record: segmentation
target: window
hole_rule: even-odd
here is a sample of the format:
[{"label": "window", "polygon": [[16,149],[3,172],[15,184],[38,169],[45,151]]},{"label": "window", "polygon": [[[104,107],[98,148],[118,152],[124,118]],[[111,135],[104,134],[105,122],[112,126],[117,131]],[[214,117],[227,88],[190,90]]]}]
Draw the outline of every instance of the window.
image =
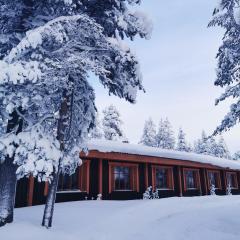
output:
[{"label": "window", "polygon": [[164,190],[169,189],[173,189],[173,178],[172,167],[157,166],[153,166],[152,171],[152,175],[153,177],[152,182],[154,189]]},{"label": "window", "polygon": [[130,183],[130,171],[131,171],[130,167],[127,167],[118,166],[114,167],[114,189],[117,190],[131,190]]},{"label": "window", "polygon": [[64,174],[60,174],[59,179],[58,187],[58,191],[66,191],[75,190],[79,190],[78,181],[78,177],[79,171],[76,171],[75,173],[69,176],[70,175]]},{"label": "window", "polygon": [[122,163],[110,162],[109,165],[109,194],[113,191],[139,191],[138,166],[137,164]]},{"label": "window", "polygon": [[184,169],[184,182],[185,190],[189,190],[198,189],[200,185],[199,182],[199,171],[195,169]]},{"label": "window", "polygon": [[209,190],[211,186],[214,185],[216,189],[217,188],[219,189],[221,188],[221,184],[220,173],[219,171],[208,171],[207,174],[208,178],[208,182]]},{"label": "window", "polygon": [[[89,192],[89,170],[90,162],[89,160],[85,160],[82,165],[78,168],[76,169],[75,173],[69,176],[70,175],[64,174],[60,174],[59,178],[58,187],[58,192],[69,191],[78,191]],[[47,193],[47,188],[46,191]]]},{"label": "window", "polygon": [[237,176],[236,173],[232,172],[227,172],[226,174],[226,178],[227,186],[230,185],[232,189],[233,188],[238,188]]}]

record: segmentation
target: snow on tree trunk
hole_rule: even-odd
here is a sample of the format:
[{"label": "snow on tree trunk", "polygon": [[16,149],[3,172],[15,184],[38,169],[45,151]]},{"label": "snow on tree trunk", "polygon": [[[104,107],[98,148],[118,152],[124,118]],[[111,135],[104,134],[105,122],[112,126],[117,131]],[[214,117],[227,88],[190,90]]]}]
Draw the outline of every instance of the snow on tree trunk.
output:
[{"label": "snow on tree trunk", "polygon": [[[13,222],[13,214],[15,202],[15,197],[17,180],[16,173],[17,166],[13,164],[14,158],[15,157],[12,157],[6,156],[4,161],[0,166],[0,226]],[[8,121],[7,132],[8,133],[12,131],[14,129],[16,129],[16,134],[20,132],[22,129],[22,119],[21,119],[16,111],[14,111],[11,115],[12,119]],[[20,111],[21,113],[21,109],[17,109]]]},{"label": "snow on tree trunk", "polygon": [[42,222],[42,226],[47,227],[45,228],[49,228],[52,226],[52,222],[54,210],[54,206],[56,198],[56,194],[58,185],[58,181],[60,172],[60,165],[56,173],[53,174],[53,179],[50,185],[49,186],[47,198],[45,206],[43,218]]},{"label": "snow on tree trunk", "polygon": [[4,163],[0,165],[0,226],[13,222],[13,213],[15,202],[16,182],[17,184],[16,171],[17,167],[13,163],[13,159],[8,157],[7,157],[4,162]]},{"label": "snow on tree trunk", "polygon": [[[20,116],[24,119],[24,127],[22,136],[19,140],[20,144],[16,152],[16,162],[19,166],[18,177],[31,174],[43,181],[49,180],[51,176],[55,177],[50,180],[57,182],[57,171],[73,173],[80,162],[79,151],[86,149],[84,143],[87,134],[94,125],[95,111],[95,98],[94,91],[88,81],[88,73],[92,72],[98,76],[102,85],[108,89],[109,93],[124,99],[131,103],[135,103],[138,90],[143,90],[142,79],[137,58],[123,42],[124,35],[133,40],[134,36],[138,35],[145,38],[149,37],[150,24],[146,22],[146,16],[128,10],[128,5],[121,0],[106,0],[103,5],[100,1],[57,1],[4,1],[4,7],[0,9],[1,15],[4,20],[4,27],[0,31],[2,39],[0,53],[0,137],[5,137],[5,131],[2,131],[8,121],[10,113],[19,107],[23,108],[25,113]],[[74,80],[72,101],[69,106],[73,108],[65,119],[70,121],[61,128],[63,140],[56,138],[56,128],[59,132],[59,106],[63,101],[63,91],[72,87],[68,82],[68,76],[73,76]],[[57,183],[48,195],[54,205]],[[61,144],[65,147],[60,151],[65,155],[64,159],[52,153],[54,148],[57,153]],[[141,2],[129,0],[130,6]],[[47,170],[43,169],[45,159],[48,164]],[[28,159],[28,153],[33,154],[34,158]],[[37,139],[41,139],[42,144],[38,145]],[[58,170],[59,159],[63,159]],[[51,209],[49,204],[46,211]],[[43,153],[43,160],[39,153]],[[32,137],[27,139],[27,134]],[[52,175],[52,169],[56,170]],[[47,142],[51,143],[49,148]]]},{"label": "snow on tree trunk", "polygon": [[[53,174],[53,179],[50,185],[45,206],[43,218],[42,222],[42,226],[49,228],[52,226],[52,222],[54,210],[54,206],[56,198],[56,194],[58,185],[59,176],[61,169],[61,159],[59,159],[59,162],[58,167]],[[63,153],[64,147],[65,129],[68,123],[69,104],[71,101],[70,96],[67,92],[67,90],[65,90],[63,94],[63,100],[60,109],[60,118],[58,123],[57,136],[58,139],[60,143],[60,149]],[[70,77],[69,80],[71,81]]]}]

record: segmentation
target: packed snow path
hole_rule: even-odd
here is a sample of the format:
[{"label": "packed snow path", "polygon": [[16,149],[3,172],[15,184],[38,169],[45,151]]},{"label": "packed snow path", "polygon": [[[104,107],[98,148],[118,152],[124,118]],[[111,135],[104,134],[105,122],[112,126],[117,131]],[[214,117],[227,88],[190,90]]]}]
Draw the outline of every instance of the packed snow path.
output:
[{"label": "packed snow path", "polygon": [[1,239],[8,240],[52,240],[56,239],[61,240],[142,240],[150,239],[175,240],[239,240],[240,236],[240,196],[208,196],[204,197],[180,198],[172,198],[156,200],[116,201],[86,201],[56,204],[56,209],[54,217],[54,225],[52,229],[41,228],[40,224],[43,211],[43,206],[16,209],[15,223],[2,228],[0,228],[0,233]]}]

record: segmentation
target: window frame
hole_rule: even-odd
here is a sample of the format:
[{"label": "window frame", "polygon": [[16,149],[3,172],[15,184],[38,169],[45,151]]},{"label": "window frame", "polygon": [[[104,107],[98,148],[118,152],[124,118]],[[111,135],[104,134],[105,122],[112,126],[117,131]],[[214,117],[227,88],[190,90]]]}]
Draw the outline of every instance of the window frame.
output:
[{"label": "window frame", "polygon": [[226,176],[225,180],[226,186],[227,189],[228,185],[228,179],[227,181],[228,177],[229,174],[234,176],[234,181],[236,185],[237,186],[232,187],[234,186],[231,186],[231,189],[238,189],[239,188],[237,174],[236,172],[228,171],[227,171],[225,176]]},{"label": "window frame", "polygon": [[131,179],[132,177],[132,171],[131,167],[125,166],[115,166],[113,172],[114,170],[114,190],[117,191],[131,191],[133,188]]},{"label": "window frame", "polygon": [[[192,191],[201,190],[201,186],[200,177],[199,169],[195,168],[183,168],[183,177],[184,187],[184,191]],[[188,188],[187,185],[186,172],[188,172],[189,171],[193,171],[194,172],[195,186],[197,187],[193,188]]]},{"label": "window frame", "polygon": [[[116,162],[109,162],[109,193],[116,192],[135,192],[133,191],[139,192],[139,165],[137,164],[128,163]],[[130,189],[115,189],[115,182],[114,171],[115,167],[129,167],[130,169]]]},{"label": "window frame", "polygon": [[[82,163],[82,165],[77,168],[75,173],[74,174],[78,173],[77,180],[77,188],[67,190],[61,189],[57,189],[57,193],[63,193],[74,192],[78,192],[89,193],[90,167],[90,160],[83,160]],[[48,191],[48,183],[47,185],[45,184],[44,194],[47,195]],[[71,177],[70,175],[69,177]]]},{"label": "window frame", "polygon": [[222,188],[221,176],[220,171],[216,170],[207,170],[207,178],[208,188],[210,191],[211,187],[209,174],[212,173],[217,173],[217,182],[218,186],[215,186],[216,189],[221,190]]},{"label": "window frame", "polygon": [[[62,172],[59,176],[59,179],[57,192],[72,192],[79,191],[79,171],[77,170],[76,172],[71,175],[66,174],[62,174]],[[65,178],[66,176],[67,183],[64,183]],[[76,180],[76,182],[73,187],[73,183],[75,182]],[[60,187],[61,185],[61,189]],[[74,178],[76,179],[73,179]]]},{"label": "window frame", "polygon": [[[154,190],[163,191],[169,191],[174,190],[174,184],[173,167],[171,166],[155,165],[153,165],[152,168],[152,185],[154,186],[152,186]],[[157,188],[156,184],[157,180],[156,177],[157,179],[156,173],[157,169],[163,169],[167,170],[167,178],[168,182],[167,183],[168,187],[166,188]]]}]

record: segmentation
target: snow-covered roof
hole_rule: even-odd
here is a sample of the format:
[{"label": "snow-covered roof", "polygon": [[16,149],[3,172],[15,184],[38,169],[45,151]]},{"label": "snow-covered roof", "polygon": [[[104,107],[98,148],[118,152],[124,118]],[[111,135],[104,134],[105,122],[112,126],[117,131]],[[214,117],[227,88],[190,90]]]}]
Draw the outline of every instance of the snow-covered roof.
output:
[{"label": "snow-covered roof", "polygon": [[160,157],[164,158],[175,159],[185,161],[190,161],[209,164],[220,167],[225,168],[240,170],[240,161],[225,159],[210,156],[206,155],[199,155],[201,154],[182,152],[173,150],[169,150],[157,148],[134,144],[124,143],[115,141],[99,140],[94,139],[88,142],[88,150],[97,150],[100,152],[106,153],[108,152],[123,153],[139,155],[146,156]]}]

